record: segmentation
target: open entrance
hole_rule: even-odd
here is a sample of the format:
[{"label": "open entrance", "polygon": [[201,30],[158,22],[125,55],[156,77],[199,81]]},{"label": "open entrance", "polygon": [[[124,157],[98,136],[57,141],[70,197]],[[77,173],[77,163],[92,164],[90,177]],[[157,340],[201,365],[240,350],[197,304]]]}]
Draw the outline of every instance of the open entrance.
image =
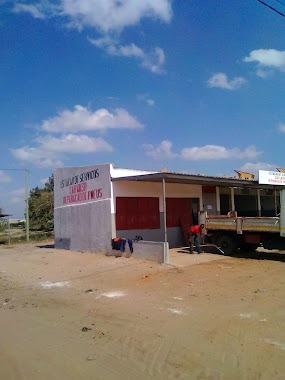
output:
[{"label": "open entrance", "polygon": [[170,248],[183,246],[188,245],[188,230],[191,225],[199,223],[198,222],[199,202],[199,198],[166,198],[166,221],[168,240]]}]

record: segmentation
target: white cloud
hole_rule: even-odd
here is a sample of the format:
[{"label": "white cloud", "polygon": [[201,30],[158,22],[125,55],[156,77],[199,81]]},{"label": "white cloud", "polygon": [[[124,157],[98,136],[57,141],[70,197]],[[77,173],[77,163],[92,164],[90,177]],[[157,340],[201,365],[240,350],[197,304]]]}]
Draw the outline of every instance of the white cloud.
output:
[{"label": "white cloud", "polygon": [[39,4],[34,5],[32,4],[28,4],[18,3],[14,5],[13,12],[18,13],[28,13],[33,17],[37,19],[43,19],[46,17],[44,13],[41,9],[41,5]]},{"label": "white cloud", "polygon": [[[113,38],[107,35],[103,35],[105,36],[96,39],[90,38],[88,38],[88,41],[95,46],[99,48],[105,49],[109,54],[112,54],[113,52],[113,46],[115,46],[119,44],[119,43],[118,39]],[[116,51],[116,48],[115,49]]]},{"label": "white cloud", "polygon": [[11,152],[14,157],[20,161],[32,164],[38,167],[45,168],[52,167],[63,166],[63,164],[58,158],[53,155],[50,155],[50,153],[43,150],[42,147],[33,147],[26,146],[16,149],[11,149]]},{"label": "white cloud", "polygon": [[66,0],[60,0],[56,3],[51,0],[34,0],[29,4],[21,3],[17,3],[14,7],[13,11],[19,13],[28,13],[35,18],[39,18],[56,17],[60,18],[71,27],[81,30],[85,28],[93,29],[102,36],[97,39],[88,39],[96,46],[103,49],[110,55],[122,56],[139,60],[141,66],[154,73],[159,73],[163,72],[162,66],[165,60],[165,55],[163,50],[159,47],[155,47],[146,51],[132,43],[125,46],[114,39],[115,34],[118,40],[121,33],[125,28],[137,25],[144,19],[148,18],[165,22],[170,22],[172,15],[172,0]]},{"label": "white cloud", "polygon": [[282,131],[280,132],[285,133],[285,123],[279,123],[278,127],[279,131]]},{"label": "white cloud", "polygon": [[62,14],[69,17],[76,26],[81,27],[94,27],[100,30],[104,33],[107,33],[114,30],[119,31],[127,27],[132,26],[138,23],[144,18],[150,18],[159,19],[165,22],[169,22],[172,14],[171,5],[172,0],[129,0],[125,1],[115,0],[61,0]]},{"label": "white cloud", "polygon": [[48,182],[49,178],[47,176],[46,178],[40,179],[40,183],[44,185]]},{"label": "white cloud", "polygon": [[141,63],[142,67],[143,67],[149,70],[154,73],[160,73],[164,72],[162,68],[163,65],[165,61],[165,55],[163,50],[159,47],[155,47],[153,50],[144,55],[143,59]]},{"label": "white cloud", "polygon": [[182,149],[180,153],[176,153],[172,151],[173,143],[168,140],[164,140],[156,146],[149,144],[144,144],[143,148],[146,154],[154,159],[173,158],[178,158],[190,161],[207,160],[236,159],[255,158],[262,153],[256,150],[255,146],[249,146],[243,150],[239,148],[232,148],[230,149],[222,146],[212,145],[207,145],[199,147],[187,147]]},{"label": "white cloud", "polygon": [[273,49],[257,49],[259,50],[254,50],[250,52],[249,56],[245,57],[244,60],[246,62],[253,62],[257,63],[260,67],[267,68],[276,69],[281,71],[285,71],[285,51],[280,51]]},{"label": "white cloud", "polygon": [[19,12],[29,13],[36,18],[41,18],[55,16],[69,19],[69,25],[81,29],[85,27],[98,29],[102,34],[107,34],[114,31],[119,32],[125,28],[138,24],[142,19],[147,18],[157,19],[166,22],[170,22],[172,15],[172,8],[171,6],[172,0],[123,0],[60,0],[56,2],[49,0],[40,0],[36,1],[30,1],[29,4],[21,3],[16,3],[13,10],[15,12]]},{"label": "white cloud", "polygon": [[229,149],[222,146],[214,145],[206,145],[201,147],[197,147],[185,148],[181,150],[181,158],[187,160],[195,161],[200,160],[207,160],[230,159],[235,159],[254,158],[261,154],[261,152],[258,152],[254,146],[250,146],[243,150],[239,148],[235,148]]},{"label": "white cloud", "polygon": [[62,9],[60,2],[55,3],[54,1],[45,0],[29,1],[29,4],[23,2],[19,2],[15,0],[11,2],[15,3],[13,9],[12,7],[12,12],[17,13],[27,13],[31,16],[37,19],[42,19],[59,16],[63,16]]},{"label": "white cloud", "polygon": [[0,184],[2,183],[6,183],[11,182],[11,178],[9,177],[5,171],[1,170],[0,171]]},{"label": "white cloud", "polygon": [[277,165],[272,164],[263,162],[259,162],[255,163],[248,162],[241,166],[238,170],[250,173],[255,175],[255,178],[258,178],[258,174],[259,170],[276,171],[277,171]]},{"label": "white cloud", "polygon": [[48,135],[43,137],[39,137],[34,140],[46,151],[56,153],[86,153],[104,151],[112,151],[112,147],[104,140],[101,138],[95,138],[84,135],[79,135],[69,134],[59,138],[53,137]]},{"label": "white cloud", "polygon": [[65,110],[61,112],[56,116],[43,121],[40,127],[43,131],[50,132],[67,132],[90,131],[95,131],[118,128],[125,129],[136,129],[141,128],[144,126],[139,122],[124,109],[118,108],[112,113],[103,108],[93,112],[87,108],[76,104],[73,111]]},{"label": "white cloud", "polygon": [[208,79],[207,83],[208,87],[213,88],[220,88],[230,90],[236,90],[246,83],[246,79],[242,77],[235,77],[231,80],[229,80],[226,74],[220,72],[215,74],[210,78]]},{"label": "white cloud", "polygon": [[37,137],[34,141],[37,145],[34,147],[25,146],[17,149],[10,149],[13,156],[21,161],[30,163],[40,167],[54,167],[63,165],[61,161],[65,153],[84,153],[108,151],[112,151],[112,147],[107,142],[100,138],[94,138],[84,135],[74,135],[70,134],[56,138],[48,135],[43,137]]},{"label": "white cloud", "polygon": [[258,68],[256,71],[256,75],[259,77],[264,79],[269,77],[272,76],[273,72],[272,70]]},{"label": "white cloud", "polygon": [[144,50],[133,43],[126,45],[122,45],[116,40],[107,36],[97,39],[88,38],[89,42],[97,47],[102,49],[106,51],[109,55],[126,57],[130,58],[134,58],[139,61],[141,66],[154,73],[164,73],[163,66],[165,62],[165,56],[164,51],[160,47],[156,47],[146,52]]},{"label": "white cloud", "polygon": [[155,102],[154,100],[150,98],[148,94],[140,94],[138,95],[137,96],[137,100],[142,101],[140,102],[145,102],[147,105],[151,107],[154,106]]},{"label": "white cloud", "polygon": [[144,152],[145,150],[146,155],[154,159],[158,159],[173,158],[177,156],[177,154],[173,153],[172,150],[172,142],[171,142],[167,140],[163,140],[159,145],[155,146],[151,144],[144,144],[143,146]]},{"label": "white cloud", "polygon": [[[101,137],[92,137],[85,134],[77,134],[77,132],[85,131],[98,132],[104,131],[108,129],[136,129],[144,127],[139,122],[124,109],[118,108],[112,113],[105,109],[99,109],[94,112],[77,104],[72,111],[65,109],[56,116],[43,121],[38,128],[41,132],[47,132],[48,134],[42,135],[35,137],[32,144],[15,149],[10,150],[14,157],[23,162],[30,163],[39,167],[57,167],[63,165],[62,160],[68,154],[79,154],[101,152],[110,152],[113,150],[112,146]],[[59,137],[54,135],[60,133]]]},{"label": "white cloud", "polygon": [[129,44],[131,45],[119,45],[117,46],[113,44],[114,45],[109,45],[110,54],[127,57],[132,57],[139,58],[143,60],[144,60],[145,55],[144,51],[133,43]]}]

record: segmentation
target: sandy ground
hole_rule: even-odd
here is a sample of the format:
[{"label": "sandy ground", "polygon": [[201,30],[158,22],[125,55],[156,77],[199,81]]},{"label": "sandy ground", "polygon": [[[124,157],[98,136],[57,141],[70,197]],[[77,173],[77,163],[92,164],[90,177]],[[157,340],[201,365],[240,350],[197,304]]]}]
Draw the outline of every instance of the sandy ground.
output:
[{"label": "sandy ground", "polygon": [[225,257],[207,254],[187,256],[178,252],[171,253],[172,265],[161,265],[129,258],[120,258],[52,249],[51,241],[39,246],[32,244],[23,244],[9,248],[0,246],[0,323],[1,329],[0,352],[0,379],[10,380],[37,379],[67,380],[176,379],[285,379],[285,264],[283,254],[263,253],[249,257]]}]

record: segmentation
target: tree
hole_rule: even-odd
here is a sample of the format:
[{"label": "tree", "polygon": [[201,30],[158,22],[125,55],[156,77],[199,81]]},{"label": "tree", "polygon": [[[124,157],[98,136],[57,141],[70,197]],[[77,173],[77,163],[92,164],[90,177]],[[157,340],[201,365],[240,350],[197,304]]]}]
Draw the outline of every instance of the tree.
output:
[{"label": "tree", "polygon": [[30,228],[45,231],[49,231],[53,230],[54,220],[54,178],[52,174],[45,184],[45,187],[41,190],[38,186],[30,191],[29,206],[29,212]]}]

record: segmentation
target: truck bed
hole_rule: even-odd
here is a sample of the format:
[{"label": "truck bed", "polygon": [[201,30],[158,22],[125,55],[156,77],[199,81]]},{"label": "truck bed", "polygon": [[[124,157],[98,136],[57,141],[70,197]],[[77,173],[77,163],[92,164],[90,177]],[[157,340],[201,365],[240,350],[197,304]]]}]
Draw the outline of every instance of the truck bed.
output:
[{"label": "truck bed", "polygon": [[206,217],[206,230],[222,230],[235,231],[239,234],[242,234],[244,232],[261,232],[280,233],[280,217],[239,217],[230,215],[222,216],[216,215],[212,216],[208,215]]}]

